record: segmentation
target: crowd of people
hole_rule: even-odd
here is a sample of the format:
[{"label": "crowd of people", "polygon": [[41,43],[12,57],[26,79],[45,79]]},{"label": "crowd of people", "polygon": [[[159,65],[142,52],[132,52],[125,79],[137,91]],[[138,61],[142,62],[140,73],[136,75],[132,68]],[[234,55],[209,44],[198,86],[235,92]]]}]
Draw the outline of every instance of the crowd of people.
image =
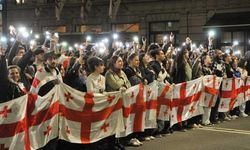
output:
[{"label": "crowd of people", "polygon": [[[214,75],[225,78],[246,78],[250,73],[250,59],[248,51],[243,58],[235,55],[232,51],[226,53],[213,46],[213,38],[209,37],[207,42],[200,49],[194,49],[192,45],[192,41],[188,36],[182,47],[177,49],[173,33],[167,38],[163,38],[163,44],[152,43],[148,45],[145,37],[139,42],[134,42],[129,46],[119,46],[115,40],[110,44],[104,43],[105,51],[101,53],[96,46],[86,41],[79,47],[72,51],[61,46],[57,46],[59,40],[57,36],[53,36],[42,45],[32,45],[23,43],[23,37],[17,33],[15,36],[15,41],[9,43],[7,49],[1,48],[0,55],[0,103],[6,102],[24,95],[28,93],[34,93],[44,97],[55,85],[63,82],[72,87],[80,91],[85,92],[102,93],[106,92],[119,91],[123,92],[130,87],[142,83],[146,85],[156,80],[168,84],[177,84],[195,79],[205,75]],[[168,121],[157,120],[157,129],[148,129],[141,133],[134,133],[124,138],[118,139],[110,137],[89,145],[76,145],[82,146],[86,149],[104,149],[105,145],[109,149],[124,149],[125,145],[138,146],[142,145],[144,141],[152,140],[172,133],[176,130],[185,132],[188,128],[198,128],[204,126],[210,126],[239,117],[247,117],[250,112],[250,106],[248,102],[226,113],[219,113],[218,110],[220,99],[219,95],[215,105],[213,108],[205,108],[203,116],[197,116],[185,121],[171,127]],[[56,142],[62,150],[68,143],[60,141],[47,144],[44,149],[48,149],[55,146]]]}]

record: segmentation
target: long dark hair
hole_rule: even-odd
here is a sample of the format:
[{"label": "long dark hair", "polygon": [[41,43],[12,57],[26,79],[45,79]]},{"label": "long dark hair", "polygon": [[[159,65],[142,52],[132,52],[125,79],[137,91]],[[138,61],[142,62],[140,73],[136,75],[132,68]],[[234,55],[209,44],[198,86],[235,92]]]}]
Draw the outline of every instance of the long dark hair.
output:
[{"label": "long dark hair", "polygon": [[114,66],[116,62],[120,57],[121,56],[115,55],[111,57],[109,61],[109,70],[110,68],[113,72],[118,73],[121,71],[121,70],[114,67]]}]

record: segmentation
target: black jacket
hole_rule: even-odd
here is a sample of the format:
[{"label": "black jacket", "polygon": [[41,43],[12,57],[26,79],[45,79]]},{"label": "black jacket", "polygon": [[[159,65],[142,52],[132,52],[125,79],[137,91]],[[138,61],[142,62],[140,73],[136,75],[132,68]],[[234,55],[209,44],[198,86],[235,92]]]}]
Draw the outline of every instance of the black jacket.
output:
[{"label": "black jacket", "polygon": [[[124,71],[127,77],[130,82],[130,84],[133,86],[141,83],[145,80],[144,79],[139,69],[136,70],[136,71],[129,66],[125,67]],[[140,73],[141,75],[141,76],[139,75]]]},{"label": "black jacket", "polygon": [[142,75],[148,82],[149,83],[153,82],[156,78],[154,73],[152,71],[151,72],[149,68],[146,68],[142,63],[139,67],[140,70]]}]

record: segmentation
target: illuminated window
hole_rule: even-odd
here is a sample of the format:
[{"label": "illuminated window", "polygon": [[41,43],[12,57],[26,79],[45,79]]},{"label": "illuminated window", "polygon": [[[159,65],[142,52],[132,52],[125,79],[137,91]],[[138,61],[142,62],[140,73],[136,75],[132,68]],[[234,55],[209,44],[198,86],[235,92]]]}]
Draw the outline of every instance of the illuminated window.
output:
[{"label": "illuminated window", "polygon": [[117,32],[139,32],[139,24],[137,23],[133,24],[113,24],[112,27],[112,31]]},{"label": "illuminated window", "polygon": [[24,4],[25,2],[25,0],[16,0],[16,4]]},{"label": "illuminated window", "polygon": [[66,31],[66,26],[55,26],[51,27],[52,26],[48,27],[43,27],[43,31],[53,31],[61,33],[65,33]]},{"label": "illuminated window", "polygon": [[86,32],[89,33],[97,33],[102,32],[102,28],[101,25],[82,25],[77,27],[77,32],[86,33]]}]

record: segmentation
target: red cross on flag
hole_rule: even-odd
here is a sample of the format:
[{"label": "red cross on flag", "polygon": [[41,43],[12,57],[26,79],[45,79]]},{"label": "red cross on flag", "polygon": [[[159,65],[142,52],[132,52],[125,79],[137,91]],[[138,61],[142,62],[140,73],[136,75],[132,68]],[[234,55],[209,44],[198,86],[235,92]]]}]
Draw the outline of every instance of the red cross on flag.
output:
[{"label": "red cross on flag", "polygon": [[200,106],[207,107],[211,108],[212,107],[214,106],[218,97],[220,87],[222,79],[222,78],[216,76],[210,75],[206,75],[208,76],[204,76],[203,80],[205,96],[200,102]]},{"label": "red cross on flag", "polygon": [[158,93],[157,110],[157,115],[159,120],[168,121],[169,121],[169,119],[171,112],[171,102],[173,91],[173,86],[169,85],[171,84],[166,84],[168,85],[159,82],[158,85]]},{"label": "red cross on flag", "polygon": [[179,122],[181,122],[198,115],[203,114],[203,110],[199,105],[200,99],[201,101],[204,97],[203,86],[202,81],[202,77],[188,82],[185,82],[175,85],[173,91],[173,95],[171,103],[172,110],[171,113],[171,117],[170,122],[171,126]]},{"label": "red cross on flag", "polygon": [[35,106],[30,116],[29,117],[29,130],[30,144],[33,149],[37,149],[42,147],[48,143],[51,140],[58,137],[59,133],[58,134],[59,120],[59,97],[58,95],[60,90],[58,89],[60,88],[57,84],[49,93],[42,97],[38,96],[34,97]]},{"label": "red cross on flag", "polygon": [[[61,113],[60,122],[60,129],[59,138],[73,143],[85,143],[83,144],[92,143],[98,141],[104,138],[109,136],[118,134],[124,130],[124,126],[122,114],[122,101],[120,92],[113,92],[102,94],[84,93],[77,91],[70,87],[64,84],[62,84],[59,96],[60,102],[60,109]],[[69,95],[66,93],[71,93],[70,97],[64,95]]]},{"label": "red cross on flag", "polygon": [[222,85],[221,98],[218,111],[221,112],[226,112],[233,109],[234,108],[240,105],[245,101],[244,98],[244,83],[242,79],[240,78],[229,78],[227,79],[223,79]]},{"label": "red cross on flag", "polygon": [[135,132],[139,132],[144,131],[145,127],[145,120],[146,102],[144,92],[144,86],[143,84],[139,84],[139,85],[134,86],[126,90],[122,97],[123,99],[123,113],[124,123],[126,128],[124,132],[120,133],[121,138],[123,136],[129,135],[131,133]]},{"label": "red cross on flag", "polygon": [[150,128],[156,128],[157,124],[156,125],[157,104],[158,87],[158,82],[155,81],[148,85],[144,86],[144,94],[146,103],[146,107],[145,122],[145,129]]},{"label": "red cross on flag", "polygon": [[27,132],[26,119],[26,110],[28,99],[28,95],[26,95],[19,98],[3,103],[1,103],[0,108],[0,149],[6,150],[9,149],[26,149],[25,144],[27,141],[27,136],[25,136],[26,130]]}]

